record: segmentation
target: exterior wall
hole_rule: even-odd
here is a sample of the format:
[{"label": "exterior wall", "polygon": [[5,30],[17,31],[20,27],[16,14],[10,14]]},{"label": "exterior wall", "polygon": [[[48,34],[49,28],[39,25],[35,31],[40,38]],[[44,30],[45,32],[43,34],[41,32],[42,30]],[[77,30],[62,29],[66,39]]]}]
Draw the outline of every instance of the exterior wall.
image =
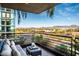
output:
[{"label": "exterior wall", "polygon": [[13,36],[15,35],[13,33],[15,32],[14,28],[15,30],[14,17],[14,11],[12,9],[4,8],[0,8],[0,34],[1,36],[0,37],[3,38],[9,38]]}]

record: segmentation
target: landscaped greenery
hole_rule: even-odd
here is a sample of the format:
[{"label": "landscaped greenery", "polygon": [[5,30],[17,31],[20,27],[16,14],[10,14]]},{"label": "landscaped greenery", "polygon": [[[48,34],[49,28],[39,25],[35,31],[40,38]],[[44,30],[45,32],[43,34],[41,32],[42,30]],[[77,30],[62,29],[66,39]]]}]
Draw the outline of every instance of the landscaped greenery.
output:
[{"label": "landscaped greenery", "polygon": [[44,38],[43,35],[38,35],[34,36],[34,34],[32,40],[37,43],[45,44],[45,46],[48,42],[48,39]]}]

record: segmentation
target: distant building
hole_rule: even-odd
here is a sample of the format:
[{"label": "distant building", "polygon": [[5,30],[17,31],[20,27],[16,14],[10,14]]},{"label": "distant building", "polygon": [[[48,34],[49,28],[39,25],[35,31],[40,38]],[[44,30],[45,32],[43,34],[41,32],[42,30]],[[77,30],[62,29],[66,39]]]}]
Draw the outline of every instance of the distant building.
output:
[{"label": "distant building", "polygon": [[14,19],[14,11],[11,9],[5,8],[1,8],[0,6],[0,34],[1,36],[0,37],[4,39],[5,38],[9,38],[14,37],[14,33],[15,31],[14,28],[15,30],[15,26],[14,22],[15,24]]}]

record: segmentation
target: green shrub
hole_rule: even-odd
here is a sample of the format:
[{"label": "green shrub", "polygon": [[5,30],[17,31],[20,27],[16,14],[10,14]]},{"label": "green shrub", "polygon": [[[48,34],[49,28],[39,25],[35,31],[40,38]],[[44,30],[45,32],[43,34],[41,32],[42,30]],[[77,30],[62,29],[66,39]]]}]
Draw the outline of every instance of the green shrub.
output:
[{"label": "green shrub", "polygon": [[49,39],[43,38],[43,35],[39,35],[35,36],[33,34],[32,40],[37,43],[46,44],[47,44],[48,40]]}]

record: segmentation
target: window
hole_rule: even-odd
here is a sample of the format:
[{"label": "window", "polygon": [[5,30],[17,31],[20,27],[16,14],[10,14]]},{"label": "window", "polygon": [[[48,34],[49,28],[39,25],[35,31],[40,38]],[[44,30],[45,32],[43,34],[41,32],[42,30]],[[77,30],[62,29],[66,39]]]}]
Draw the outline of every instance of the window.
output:
[{"label": "window", "polygon": [[0,33],[1,31],[1,26],[0,28]]},{"label": "window", "polygon": [[5,30],[5,26],[2,26],[1,29],[4,33]]},{"label": "window", "polygon": [[6,25],[11,25],[11,23],[12,22],[8,21],[7,20]]},{"label": "window", "polygon": [[11,24],[13,27],[14,23],[14,20],[11,20]]},{"label": "window", "polygon": [[1,17],[0,19],[0,26],[1,24]]},{"label": "window", "polygon": [[15,18],[13,16],[15,15],[11,14],[11,19]]},{"label": "window", "polygon": [[14,31],[14,27],[9,28],[13,31]]},{"label": "window", "polygon": [[6,17],[9,18],[10,18],[10,14],[8,13],[6,13]]},{"label": "window", "polygon": [[6,17],[6,13],[2,13],[2,17]]},{"label": "window", "polygon": [[1,8],[1,11],[5,11],[5,8]]},{"label": "window", "polygon": [[2,21],[1,24],[4,25],[5,25],[5,21]]},{"label": "window", "polygon": [[0,19],[1,17],[1,11],[0,13]]},{"label": "window", "polygon": [[15,29],[13,28],[15,27],[11,27],[11,30]]},{"label": "window", "polygon": [[10,31],[10,27],[6,27],[6,31],[9,32]]},{"label": "window", "polygon": [[8,8],[7,9],[6,7],[6,11],[9,12],[12,10]]},{"label": "window", "polygon": [[[13,21],[14,15],[14,10],[6,8],[0,8],[0,31],[2,32],[1,35],[2,36],[4,36],[1,38],[5,38],[5,34],[8,38],[10,35],[13,35],[8,32],[14,32],[15,27],[14,29],[13,25],[14,27],[14,19]],[[6,26],[9,25],[11,26]],[[2,27],[2,25],[3,25],[3,26]],[[5,31],[6,31],[6,32],[5,33]]]}]

